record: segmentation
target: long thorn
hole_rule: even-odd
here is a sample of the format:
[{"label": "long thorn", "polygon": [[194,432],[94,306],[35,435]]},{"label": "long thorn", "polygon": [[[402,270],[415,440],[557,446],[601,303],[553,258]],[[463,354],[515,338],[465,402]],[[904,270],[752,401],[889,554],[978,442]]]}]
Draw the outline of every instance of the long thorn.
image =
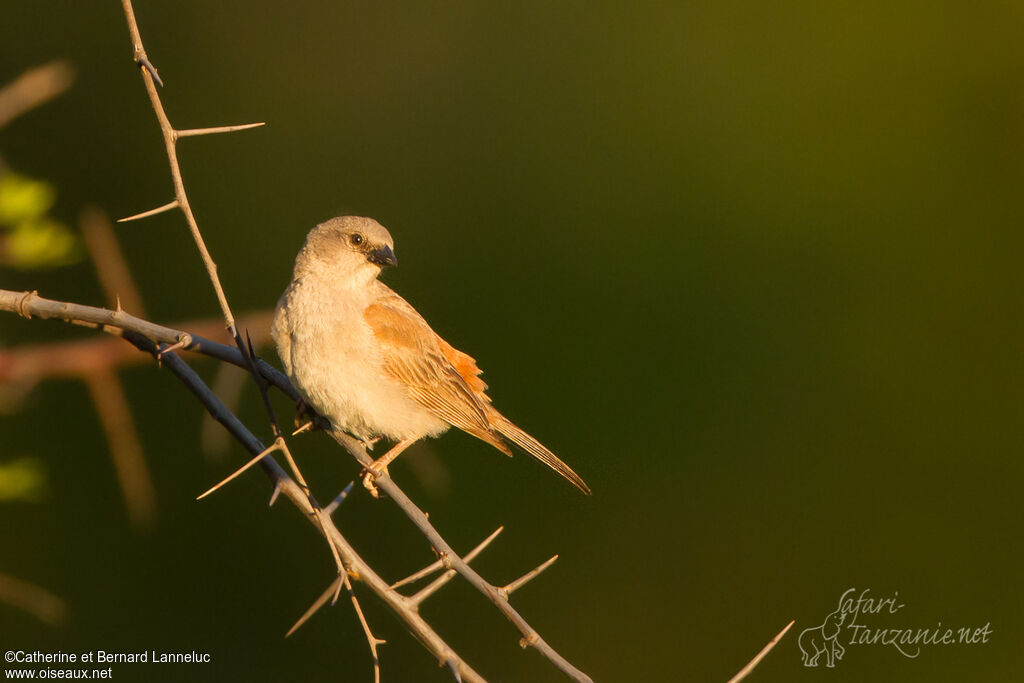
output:
[{"label": "long thorn", "polygon": [[168,353],[172,353],[176,351],[187,347],[192,344],[193,340],[190,334],[185,333],[179,336],[178,341],[171,345],[165,346],[160,349],[157,354],[157,359],[158,363],[161,361],[163,356]]},{"label": "long thorn", "polygon": [[727,683],[737,683],[745,678],[760,662],[782,638],[794,624],[795,620],[790,622],[745,666],[732,678]]},{"label": "long thorn", "polygon": [[[410,584],[435,573],[444,567],[442,560],[438,559],[423,569],[418,571],[391,585],[390,588],[395,589]],[[466,556],[465,560],[470,561],[485,548],[503,531],[504,527],[500,526],[477,546]]]},{"label": "long thorn", "polygon": [[[443,574],[411,597],[409,598],[414,604],[418,605],[450,581],[456,575],[456,570],[451,568],[451,560],[446,556],[443,553],[439,561],[447,570]],[[468,564],[504,529],[500,527],[464,557],[463,561]]]},{"label": "long thorn", "polygon": [[258,122],[255,123],[225,126],[191,129],[175,130],[175,137],[180,138],[225,133],[247,130],[258,127],[264,126],[266,122]]},{"label": "long thorn", "polygon": [[285,636],[287,638],[299,628],[335,594],[342,585],[344,581],[344,577],[339,574],[332,583],[317,599],[288,631]]},{"label": "long thorn", "polygon": [[116,220],[117,223],[123,223],[138,220],[162,213],[172,210],[179,207],[179,202],[175,200],[161,206],[138,214]]},{"label": "long thorn", "polygon": [[291,436],[296,436],[300,434],[305,432],[310,431],[314,428],[314,421],[310,420],[292,432]]},{"label": "long thorn", "polygon": [[137,64],[146,69],[156,83],[163,87],[164,85],[160,77],[156,68],[144,54],[140,54],[136,59]]},{"label": "long thorn", "polygon": [[348,496],[354,485],[355,481],[353,480],[326,506],[324,507],[324,511],[327,516],[331,516],[333,513]]},{"label": "long thorn", "polygon": [[560,557],[556,554],[546,561],[531,571],[500,589],[507,599],[508,595],[521,587],[536,577],[548,568]]},{"label": "long thorn", "polygon": [[248,469],[279,448],[279,446],[276,442],[253,458],[240,468],[211,488],[197,497],[197,500],[201,500],[214,492],[240,475]]},{"label": "long thorn", "polygon": [[448,667],[451,671],[455,679],[456,683],[462,683],[462,678],[460,673],[458,670],[456,662],[452,659],[447,659],[446,663]]}]

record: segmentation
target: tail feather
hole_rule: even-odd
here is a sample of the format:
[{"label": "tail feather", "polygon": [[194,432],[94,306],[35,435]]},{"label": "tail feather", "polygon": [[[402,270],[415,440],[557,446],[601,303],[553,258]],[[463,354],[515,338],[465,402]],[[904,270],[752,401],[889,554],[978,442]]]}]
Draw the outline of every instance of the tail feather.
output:
[{"label": "tail feather", "polygon": [[585,494],[591,495],[591,491],[587,484],[564,462],[538,441],[501,415],[492,416],[492,424],[494,429],[529,454],[565,478]]}]

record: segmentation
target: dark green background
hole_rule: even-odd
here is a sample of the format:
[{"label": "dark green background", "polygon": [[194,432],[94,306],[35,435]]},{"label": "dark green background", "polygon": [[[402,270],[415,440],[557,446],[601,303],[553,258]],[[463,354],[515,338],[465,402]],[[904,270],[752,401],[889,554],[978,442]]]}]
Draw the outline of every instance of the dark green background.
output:
[{"label": "dark green background", "polygon": [[[551,643],[597,681],[726,680],[791,618],[798,623],[751,681],[972,681],[1013,679],[1021,669],[1022,292],[1020,284],[1024,166],[1024,12],[1015,3],[771,3],[159,2],[140,0],[136,9],[146,46],[167,85],[162,94],[171,120],[181,128],[267,120],[264,130],[182,142],[181,162],[195,210],[236,311],[271,307],[287,282],[294,254],[312,224],[342,212],[374,216],[391,229],[402,266],[385,277],[451,342],[478,358],[498,406],[572,464],[595,490],[587,499],[523,456],[511,460],[459,433],[410,451],[391,471],[455,546],[466,550],[501,523],[508,530],[477,562],[485,576],[504,583],[556,552],[562,559],[513,601]],[[198,450],[201,410],[169,374],[150,364],[122,372],[157,486],[161,518],[156,532],[140,536],[129,527],[93,408],[79,382],[45,383],[16,414],[0,417],[0,459],[33,453],[45,459],[52,485],[47,503],[0,506],[0,571],[45,585],[70,603],[71,622],[56,630],[0,606],[0,649],[195,649],[212,652],[212,665],[158,669],[119,665],[117,680],[372,680],[366,642],[348,604],[322,613],[288,641],[281,635],[332,578],[332,560],[309,526],[285,505],[266,509],[267,483],[256,471],[200,504],[193,497],[241,462],[241,449],[212,464]],[[54,213],[70,224],[88,202],[121,217],[171,199],[166,160],[117,2],[8,2],[0,9],[0,81],[56,56],[72,60],[79,74],[72,92],[1,131],[0,151],[16,170],[53,182],[61,196]],[[851,646],[835,670],[802,668],[796,635],[821,621],[850,586],[901,599],[906,608],[874,626],[985,625],[995,632],[988,645],[929,647],[915,660],[883,647]],[[166,323],[219,312],[180,215],[168,215],[117,228],[153,319]],[[496,681],[562,681],[536,653],[519,651],[515,629],[458,581],[427,606],[427,615],[479,671]],[[339,525],[388,578],[398,578],[433,558],[396,509],[358,492],[339,513]],[[363,602],[380,636],[384,681],[451,680],[368,594]],[[56,271],[0,274],[0,286],[96,305],[104,300],[88,263]],[[321,434],[293,442],[318,495],[327,499],[357,473],[355,465]],[[2,343],[90,336],[66,325],[1,317]],[[263,437],[268,433],[255,391],[247,390],[241,416]],[[433,488],[416,474],[430,449],[449,481]]]}]

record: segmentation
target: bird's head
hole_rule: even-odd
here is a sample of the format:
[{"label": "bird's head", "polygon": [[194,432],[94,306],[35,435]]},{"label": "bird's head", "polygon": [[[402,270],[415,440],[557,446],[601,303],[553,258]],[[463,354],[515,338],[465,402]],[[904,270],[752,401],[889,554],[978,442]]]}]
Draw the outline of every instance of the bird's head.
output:
[{"label": "bird's head", "polygon": [[392,238],[388,231],[375,220],[363,217],[344,216],[331,219],[318,225],[310,231],[297,257],[295,267],[295,278],[314,273],[341,280],[347,280],[354,284],[364,284],[376,278],[383,267],[397,265]]}]

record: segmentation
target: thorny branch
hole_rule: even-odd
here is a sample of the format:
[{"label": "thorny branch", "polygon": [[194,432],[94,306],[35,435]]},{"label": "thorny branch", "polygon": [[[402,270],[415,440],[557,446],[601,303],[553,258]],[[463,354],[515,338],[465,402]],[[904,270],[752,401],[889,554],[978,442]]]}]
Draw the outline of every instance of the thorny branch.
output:
[{"label": "thorny branch", "polygon": [[[170,125],[155,85],[163,83],[144,49],[130,0],[122,0],[133,44],[134,55],[164,138],[176,199],[160,207],[123,220],[139,219],[177,208],[183,212],[220,305],[226,327],[237,344],[234,348],[176,329],[161,326],[118,310],[109,310],[44,299],[33,292],[0,291],[0,308],[27,317],[57,318],[117,335],[154,356],[194,393],[213,418],[222,424],[255,458],[273,484],[272,503],[282,492],[326,538],[337,560],[340,574],[293,628],[297,627],[344,587],[349,594],[373,655],[375,680],[379,681],[378,644],[384,642],[374,637],[353,591],[352,579],[363,583],[386,604],[439,661],[450,669],[457,680],[484,681],[419,614],[419,606],[457,573],[488,598],[520,630],[522,647],[533,647],[576,682],[591,680],[546,643],[509,602],[509,594],[542,573],[557,556],[503,587],[493,586],[467,564],[497,535],[497,531],[464,558],[456,553],[430,523],[425,515],[385,473],[374,482],[401,508],[426,537],[440,559],[422,571],[389,585],[364,561],[334,525],[329,515],[350,489],[346,488],[328,508],[321,508],[312,497],[287,448],[264,390],[269,383],[296,400],[297,394],[283,374],[254,356],[242,341],[212,260],[198,227],[187,196],[177,160],[176,141],[185,137],[243,130],[263,124],[177,130]],[[177,355],[179,349],[205,354],[249,370],[258,383],[277,439],[269,449],[263,445]],[[316,425],[325,429],[365,467],[373,461],[360,443],[315,415]],[[398,592],[398,588],[442,570],[441,577],[410,597]],[[787,631],[788,626],[732,680],[743,678]],[[298,481],[287,474],[270,455],[277,449],[285,455]]]},{"label": "thorny branch", "polygon": [[167,154],[175,193],[174,201],[163,206],[162,210],[181,208],[214,290],[228,329],[232,337],[239,340],[233,315],[217,273],[217,267],[206,246],[187,196],[178,160],[176,145],[180,137],[236,131],[263,125],[262,123],[182,131],[175,130],[168,119],[156,86],[158,82],[163,85],[155,68],[147,56],[134,13],[131,0],[122,0],[134,51],[134,58],[139,67],[151,103],[159,123]]},{"label": "thorny branch", "polygon": [[[305,492],[307,502],[334,555],[342,581],[347,584],[346,568],[351,569],[349,563],[343,561],[341,548],[336,546],[336,540],[329,531],[333,526],[313,497],[294,461],[277,423],[265,391],[265,381],[239,334],[225,294],[217,275],[217,268],[206,247],[186,194],[177,157],[176,144],[181,137],[243,130],[260,124],[179,131],[174,129],[167,116],[157,90],[157,83],[162,83],[156,68],[148,58],[130,0],[121,0],[124,10],[137,63],[163,136],[175,193],[175,200],[155,210],[132,217],[139,218],[175,208],[183,212],[217,297],[229,332],[233,338],[245,367],[250,370],[260,390],[276,437],[274,449],[282,452],[296,478],[298,487]],[[531,645],[576,681],[590,681],[588,677],[573,666],[546,643],[509,604],[506,593],[486,582],[459,557],[429,523],[424,515],[389,478],[385,478],[386,491],[422,531],[442,558],[448,558],[453,568],[489,597],[523,634],[523,646]],[[372,461],[363,447],[343,433],[332,429],[331,433],[364,467]],[[453,670],[457,678],[471,671],[450,648],[443,652],[435,651]],[[375,677],[379,675],[376,652],[376,642],[362,616],[358,603],[354,603],[364,627],[374,659]],[[394,604],[409,624],[410,613],[418,615],[418,606],[405,599]],[[174,344],[174,348],[190,348],[192,340],[182,334]],[[157,350],[158,359],[172,354]],[[336,581],[335,598],[342,585]],[[270,460],[268,451],[260,463]],[[253,453],[258,454],[268,450],[261,448]],[[384,590],[395,592],[385,585]]]},{"label": "thorny branch", "polygon": [[[117,311],[46,299],[33,292],[17,292],[0,289],[0,308],[27,317],[59,319],[73,324],[95,328],[126,339],[161,359],[163,365],[176,374],[201,401],[213,417],[219,422],[254,456],[264,454],[257,462],[273,483],[275,494],[282,492],[315,523],[317,518],[306,491],[282,470],[262,443],[239,421],[174,352],[166,352],[169,345],[180,344],[181,349],[203,354],[244,368],[247,363],[238,349],[187,332],[166,327]],[[356,554],[329,517],[325,515],[322,531],[338,550],[349,577],[363,583],[403,620],[413,633],[437,658],[467,681],[484,681],[419,615],[419,604],[428,596],[407,596],[396,591],[406,581],[392,585],[382,579]],[[464,559],[451,548],[422,512],[385,473],[374,482],[386,492],[422,532],[442,559],[439,567],[456,571],[488,597],[522,633],[524,646],[532,646],[575,681],[592,681],[546,643],[510,604],[500,588],[492,585],[468,566],[471,554]],[[295,400],[299,396],[283,373],[261,360],[255,360],[256,368],[263,379]],[[330,423],[317,416],[317,423],[339,441],[364,465],[371,462],[371,457],[355,439],[331,429]],[[315,607],[321,606],[343,586],[338,578],[327,590]]]}]

